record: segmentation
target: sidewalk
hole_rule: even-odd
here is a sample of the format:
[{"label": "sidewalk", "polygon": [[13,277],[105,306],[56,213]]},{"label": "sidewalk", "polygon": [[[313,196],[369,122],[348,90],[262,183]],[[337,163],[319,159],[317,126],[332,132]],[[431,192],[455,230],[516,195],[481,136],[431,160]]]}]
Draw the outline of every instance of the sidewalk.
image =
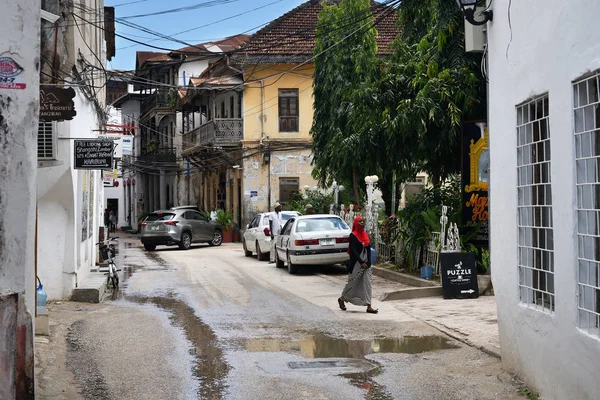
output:
[{"label": "sidewalk", "polygon": [[[386,300],[385,303],[414,319],[420,320],[453,338],[496,357],[501,358],[500,349],[495,296],[481,296],[476,299],[466,299],[444,300],[440,293],[440,296],[400,300]],[[404,291],[408,289],[425,289],[406,285],[402,283],[374,275],[373,280],[373,298],[381,301],[381,297],[385,297],[390,293]],[[317,274],[323,278],[342,285],[347,279],[347,275],[333,275]]]},{"label": "sidewalk", "polygon": [[495,296],[482,296],[477,299],[445,300],[441,297],[431,297],[407,300],[392,301],[390,302],[396,309],[424,322],[457,340],[497,357],[500,358],[500,349]]}]

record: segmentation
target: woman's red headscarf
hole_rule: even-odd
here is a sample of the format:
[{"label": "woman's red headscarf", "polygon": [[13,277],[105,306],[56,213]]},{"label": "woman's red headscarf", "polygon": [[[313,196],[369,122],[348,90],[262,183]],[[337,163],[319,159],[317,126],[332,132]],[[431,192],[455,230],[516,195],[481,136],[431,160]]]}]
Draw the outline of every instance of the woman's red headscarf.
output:
[{"label": "woman's red headscarf", "polygon": [[360,216],[356,216],[354,220],[352,228],[352,232],[357,238],[366,247],[370,245],[370,239],[367,233],[364,229],[365,228],[358,223],[359,220],[365,218]]}]

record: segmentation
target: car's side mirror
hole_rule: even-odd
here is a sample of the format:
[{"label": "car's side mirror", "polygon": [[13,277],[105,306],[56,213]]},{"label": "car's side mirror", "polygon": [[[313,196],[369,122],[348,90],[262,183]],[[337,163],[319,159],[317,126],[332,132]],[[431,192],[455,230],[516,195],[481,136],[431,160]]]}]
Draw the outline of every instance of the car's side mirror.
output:
[{"label": "car's side mirror", "polygon": [[250,225],[248,223],[246,226],[246,230],[249,229]]}]

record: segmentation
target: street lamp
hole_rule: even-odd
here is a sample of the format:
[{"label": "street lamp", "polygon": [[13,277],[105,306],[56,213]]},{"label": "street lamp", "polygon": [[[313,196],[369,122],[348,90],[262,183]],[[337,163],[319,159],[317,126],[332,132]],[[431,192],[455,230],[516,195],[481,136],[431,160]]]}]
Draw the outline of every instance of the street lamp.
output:
[{"label": "street lamp", "polygon": [[459,6],[462,10],[466,20],[473,25],[477,26],[486,24],[489,21],[493,21],[493,10],[485,10],[480,13],[485,18],[481,21],[475,21],[475,14],[479,0],[456,0]]},{"label": "street lamp", "polygon": [[332,187],[334,195],[334,206],[337,206],[338,204],[339,196],[339,192],[344,190],[345,189],[343,185],[338,185],[338,184],[335,180],[332,184]]}]

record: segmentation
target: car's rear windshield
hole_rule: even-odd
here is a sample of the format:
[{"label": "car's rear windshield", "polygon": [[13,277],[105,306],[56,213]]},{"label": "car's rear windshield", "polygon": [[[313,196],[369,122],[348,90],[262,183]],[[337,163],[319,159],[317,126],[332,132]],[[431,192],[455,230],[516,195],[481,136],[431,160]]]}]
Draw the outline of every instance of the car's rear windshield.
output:
[{"label": "car's rear windshield", "polygon": [[171,213],[152,213],[146,218],[146,222],[161,221],[166,221],[170,220],[174,218],[175,214]]},{"label": "car's rear windshield", "polygon": [[284,221],[284,222],[288,220],[293,217],[297,216],[296,214],[286,213],[282,213],[282,221]]},{"label": "car's rear windshield", "polygon": [[325,231],[346,230],[350,228],[340,219],[333,217],[324,217],[322,218],[318,218],[301,220],[297,221],[296,232],[302,233],[303,232],[316,232]]}]

